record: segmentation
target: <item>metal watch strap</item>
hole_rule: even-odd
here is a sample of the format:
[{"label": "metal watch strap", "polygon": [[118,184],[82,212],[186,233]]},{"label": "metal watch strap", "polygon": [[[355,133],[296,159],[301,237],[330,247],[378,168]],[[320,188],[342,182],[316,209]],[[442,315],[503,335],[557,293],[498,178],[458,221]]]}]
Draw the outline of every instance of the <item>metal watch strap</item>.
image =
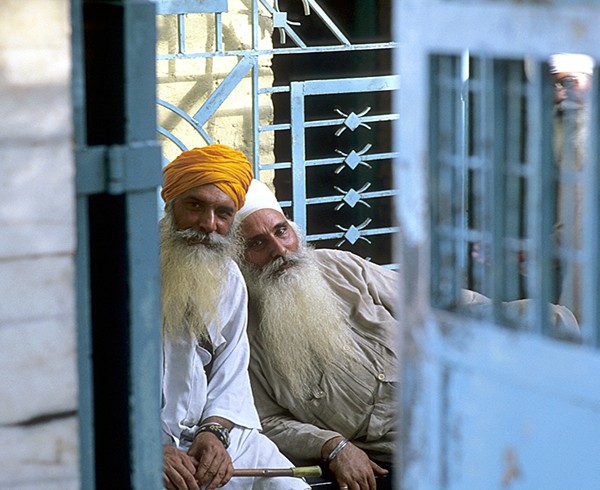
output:
[{"label": "metal watch strap", "polygon": [[208,423],[202,424],[196,432],[195,437],[202,432],[210,432],[217,436],[223,445],[227,449],[230,444],[230,439],[229,430],[220,424],[215,422],[210,422]]}]

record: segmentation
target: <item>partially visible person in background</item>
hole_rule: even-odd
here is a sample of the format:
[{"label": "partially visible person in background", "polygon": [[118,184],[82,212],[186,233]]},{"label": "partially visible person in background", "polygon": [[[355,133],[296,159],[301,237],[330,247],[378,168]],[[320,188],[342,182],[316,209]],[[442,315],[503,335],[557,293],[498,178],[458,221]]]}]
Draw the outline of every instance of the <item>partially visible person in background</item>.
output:
[{"label": "partially visible person in background", "polygon": [[593,58],[583,54],[561,53],[550,56],[549,64],[555,87],[554,153],[558,171],[555,237],[559,248],[562,252],[559,260],[557,284],[558,288],[555,299],[558,303],[567,307],[574,313],[577,319],[581,322],[582,304],[582,278],[580,261],[574,259],[574,255],[581,252],[583,241],[584,171],[588,156],[589,134],[589,121],[591,105],[589,97],[594,67]]}]

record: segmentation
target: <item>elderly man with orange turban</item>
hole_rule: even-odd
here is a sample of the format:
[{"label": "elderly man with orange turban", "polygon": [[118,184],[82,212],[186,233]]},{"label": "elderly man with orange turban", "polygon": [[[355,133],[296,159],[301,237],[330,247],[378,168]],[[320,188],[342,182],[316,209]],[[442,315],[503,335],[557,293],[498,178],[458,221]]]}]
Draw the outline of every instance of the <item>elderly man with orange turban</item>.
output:
[{"label": "elderly man with orange turban", "polygon": [[161,413],[164,455],[164,485],[169,490],[211,490],[224,486],[229,489],[270,489],[285,490],[309,488],[303,479],[291,477],[263,478],[233,477],[234,468],[291,468],[291,464],[268,438],[259,432],[261,428],[250,388],[248,373],[249,349],[246,332],[247,292],[241,273],[231,258],[230,228],[236,213],[244,204],[246,192],[252,179],[252,167],[242,153],[223,145],[210,145],[184,152],[164,168],[162,195],[165,202],[165,215],[160,224],[163,332],[162,403]]}]

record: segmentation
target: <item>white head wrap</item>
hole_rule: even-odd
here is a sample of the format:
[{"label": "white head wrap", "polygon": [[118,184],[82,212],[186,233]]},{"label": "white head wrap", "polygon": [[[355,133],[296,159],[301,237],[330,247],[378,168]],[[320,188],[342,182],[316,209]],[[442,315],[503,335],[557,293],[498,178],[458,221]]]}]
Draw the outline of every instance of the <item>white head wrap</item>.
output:
[{"label": "white head wrap", "polygon": [[559,54],[555,54],[550,57],[550,69],[551,73],[584,73],[589,75],[593,75],[594,61],[590,56],[582,54],[561,53]]},{"label": "white head wrap", "polygon": [[235,218],[236,222],[240,223],[251,214],[262,209],[272,209],[279,212],[284,215],[283,211],[274,194],[269,188],[268,186],[256,179],[253,179],[250,184],[249,188],[247,192],[244,206],[236,213]]}]

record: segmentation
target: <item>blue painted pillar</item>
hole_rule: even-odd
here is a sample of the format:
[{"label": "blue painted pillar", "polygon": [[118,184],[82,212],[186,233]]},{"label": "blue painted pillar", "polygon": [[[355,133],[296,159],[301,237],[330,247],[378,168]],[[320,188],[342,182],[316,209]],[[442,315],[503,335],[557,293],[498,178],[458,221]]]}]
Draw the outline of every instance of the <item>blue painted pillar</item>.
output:
[{"label": "blue painted pillar", "polygon": [[81,450],[82,488],[162,489],[162,456],[160,436],[160,370],[161,354],[158,235],[156,190],[161,180],[160,146],[156,140],[155,76],[155,4],[148,0],[73,0],[74,38],[74,88],[76,140],[79,248],[77,260],[78,282]]}]

